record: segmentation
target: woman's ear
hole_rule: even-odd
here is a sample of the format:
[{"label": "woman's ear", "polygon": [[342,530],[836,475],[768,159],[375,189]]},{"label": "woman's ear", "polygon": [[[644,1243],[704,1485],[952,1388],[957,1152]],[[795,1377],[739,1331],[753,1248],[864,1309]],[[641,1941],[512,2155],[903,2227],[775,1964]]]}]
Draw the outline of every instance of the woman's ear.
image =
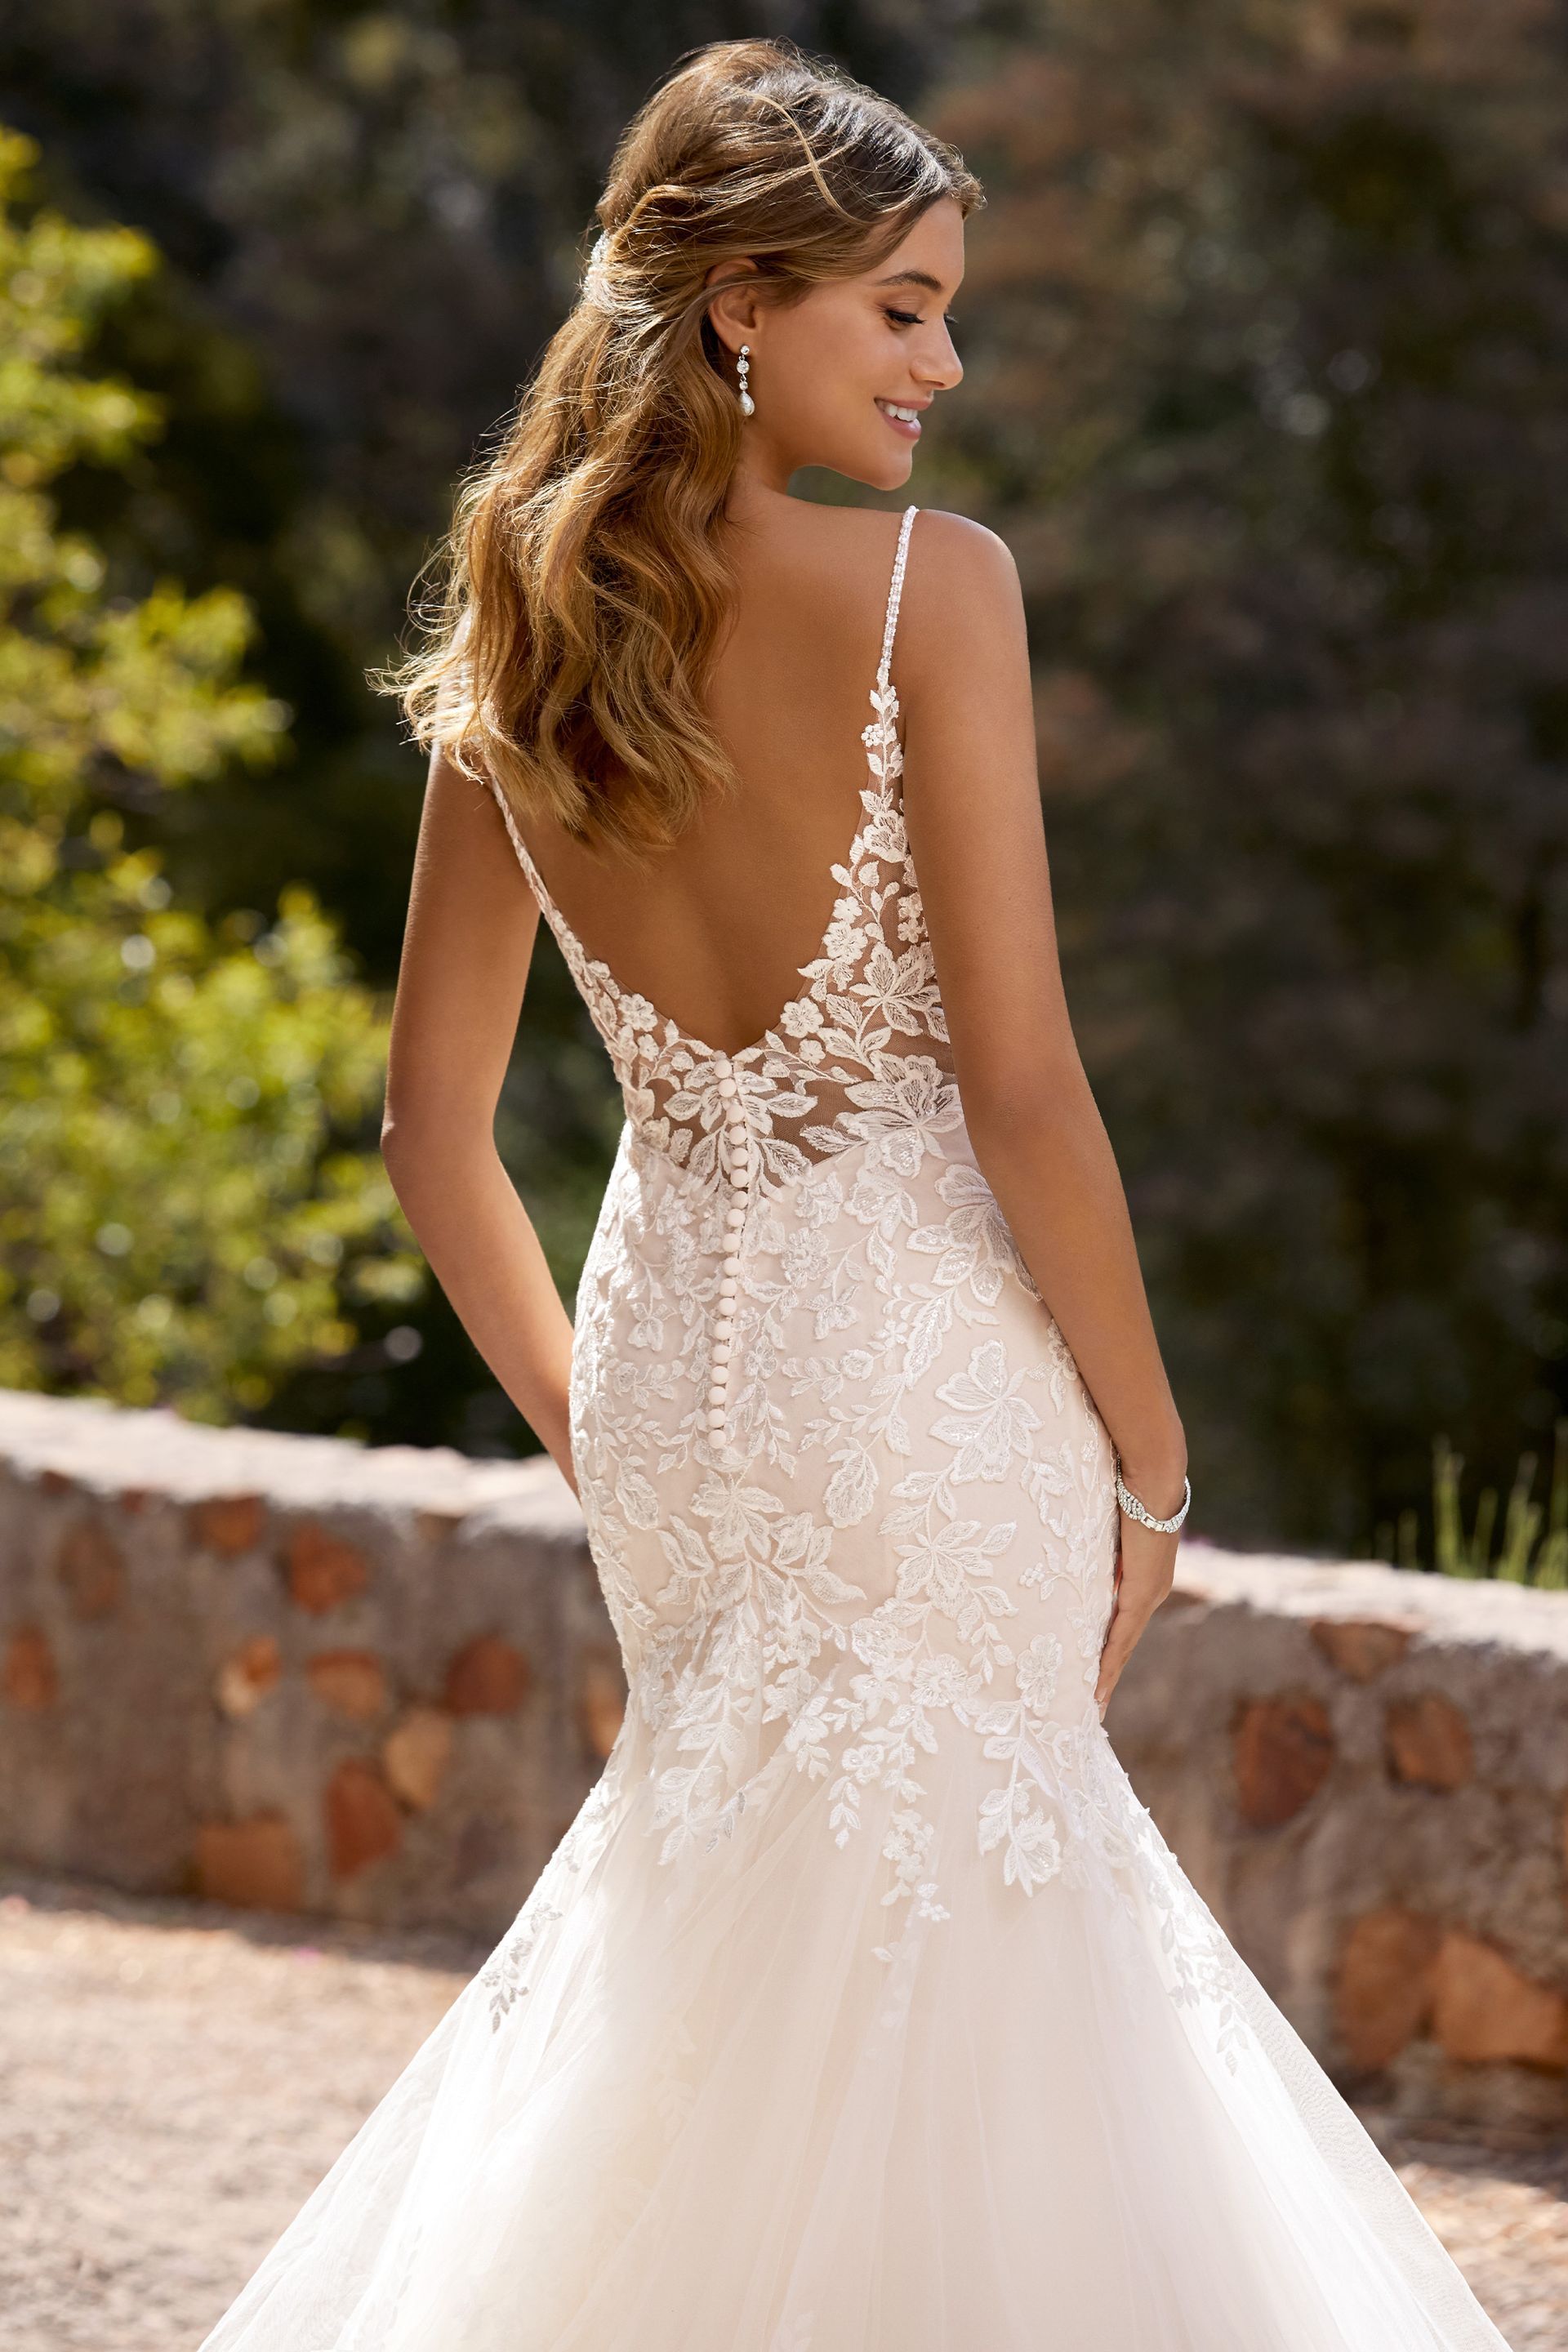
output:
[{"label": "woman's ear", "polygon": [[742,343],[756,341],[762,306],[760,296],[760,275],[753,260],[742,258],[713,265],[705,283],[716,290],[706,313],[720,341],[731,352],[737,352]]}]

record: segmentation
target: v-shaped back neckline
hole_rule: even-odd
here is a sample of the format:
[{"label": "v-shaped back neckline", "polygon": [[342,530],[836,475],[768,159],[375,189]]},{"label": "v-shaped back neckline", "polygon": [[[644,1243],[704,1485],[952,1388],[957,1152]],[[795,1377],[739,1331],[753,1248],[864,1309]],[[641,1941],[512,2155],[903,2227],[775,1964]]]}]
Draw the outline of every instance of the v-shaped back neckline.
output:
[{"label": "v-shaped back neckline", "polygon": [[[804,985],[781,1006],[760,1038],[734,1051],[708,1043],[652,1003],[645,992],[625,986],[603,960],[590,954],[555,901],[521,834],[505,795],[493,778],[489,778],[518,859],[591,1011],[595,989],[604,992],[618,1007],[635,1003],[646,1013],[642,1027],[661,1031],[668,1041],[684,1045],[695,1059],[724,1068],[749,1063],[766,1052],[782,1028],[810,997],[809,977],[822,963],[845,902],[841,886],[810,956],[795,969]],[[892,764],[887,757],[889,740],[895,740],[900,703],[890,682],[890,668],[910,533],[918,506],[904,509],[889,584],[877,679],[869,698],[876,718],[861,731],[878,788],[875,793],[862,787],[860,816],[844,858],[828,868],[836,880],[854,869],[868,827],[892,784]]]}]

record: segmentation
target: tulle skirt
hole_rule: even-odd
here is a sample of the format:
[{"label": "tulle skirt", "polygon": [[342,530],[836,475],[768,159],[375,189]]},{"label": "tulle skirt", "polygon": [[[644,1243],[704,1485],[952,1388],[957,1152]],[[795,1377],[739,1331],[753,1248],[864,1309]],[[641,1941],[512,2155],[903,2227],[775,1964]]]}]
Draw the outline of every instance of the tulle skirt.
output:
[{"label": "tulle skirt", "polygon": [[602,1780],[509,1934],[450,2009],[209,2337],[205,2352],[1497,2352],[1505,2343],[1352,2112],[1219,1929],[1139,1802],[1098,1722],[1088,1736],[1079,1785],[1047,1792],[1069,1818],[1100,1824],[1075,1867],[1026,1895],[973,1851],[985,1771],[977,1748],[956,1742],[932,1759],[923,1798],[942,1853],[942,1900],[889,1902],[877,1834],[834,1843],[822,1783],[791,1772],[711,1844],[664,1861],[648,1820],[649,1761],[630,1722]]}]

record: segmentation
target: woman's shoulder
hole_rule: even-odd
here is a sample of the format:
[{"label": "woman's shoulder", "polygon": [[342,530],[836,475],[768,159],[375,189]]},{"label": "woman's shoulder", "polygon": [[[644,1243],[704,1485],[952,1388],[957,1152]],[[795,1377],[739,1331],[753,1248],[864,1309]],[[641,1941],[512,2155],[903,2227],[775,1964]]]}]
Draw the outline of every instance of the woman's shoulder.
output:
[{"label": "woman's shoulder", "polygon": [[[908,507],[889,509],[839,506],[793,499],[789,501],[798,545],[827,559],[853,552],[870,562],[894,550]],[[911,537],[910,562],[917,543],[981,576],[988,570],[1002,576],[1013,569],[1013,559],[1005,541],[986,526],[958,513],[910,501],[916,510]]]},{"label": "woman's shoulder", "polygon": [[[960,513],[916,506],[906,557],[902,608],[908,617],[958,605],[979,621],[1016,607],[1021,598],[1016,562],[1005,541],[989,528]],[[824,580],[844,587],[853,579],[864,592],[885,594],[906,509],[892,510],[799,503],[792,536],[797,559]]]},{"label": "woman's shoulder", "polygon": [[918,630],[928,621],[940,622],[944,630],[988,626],[1021,607],[1021,591],[1016,561],[1005,541],[994,530],[966,516],[938,509],[921,509],[911,533],[904,585],[904,611],[910,628]]},{"label": "woman's shoulder", "polygon": [[1023,596],[1016,561],[1005,541],[996,532],[963,515],[938,509],[921,509],[912,527],[903,587],[898,644],[905,693],[923,680],[934,685],[990,669],[998,652],[1010,647],[1012,659],[1026,646]]},{"label": "woman's shoulder", "polygon": [[[875,659],[905,509],[826,505],[780,500],[752,543],[746,566],[746,600],[773,638],[812,646],[843,643]],[[998,644],[1023,639],[1022,595],[1012,553],[998,534],[960,513],[916,505],[903,573],[894,664],[905,688],[928,680],[933,687],[970,668]]]}]

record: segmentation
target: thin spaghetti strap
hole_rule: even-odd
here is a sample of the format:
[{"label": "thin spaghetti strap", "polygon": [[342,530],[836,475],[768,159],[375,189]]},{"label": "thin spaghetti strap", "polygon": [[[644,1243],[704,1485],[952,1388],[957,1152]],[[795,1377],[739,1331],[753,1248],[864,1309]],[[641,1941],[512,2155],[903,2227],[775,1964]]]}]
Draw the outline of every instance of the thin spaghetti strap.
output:
[{"label": "thin spaghetti strap", "polygon": [[529,882],[541,903],[542,910],[550,913],[552,907],[550,895],[522,839],[505,793],[493,776],[487,772],[484,778],[496,801],[518,859]]},{"label": "thin spaghetti strap", "polygon": [[516,856],[543,915],[559,941],[569,967],[575,973],[580,966],[586,969],[591,960],[554,900],[523,840],[506,795],[495,778],[487,772],[484,778],[497,803]]},{"label": "thin spaghetti strap", "polygon": [[910,532],[918,508],[912,504],[904,512],[890,583],[878,679],[879,688],[885,693],[889,683],[890,665],[899,614]]}]

